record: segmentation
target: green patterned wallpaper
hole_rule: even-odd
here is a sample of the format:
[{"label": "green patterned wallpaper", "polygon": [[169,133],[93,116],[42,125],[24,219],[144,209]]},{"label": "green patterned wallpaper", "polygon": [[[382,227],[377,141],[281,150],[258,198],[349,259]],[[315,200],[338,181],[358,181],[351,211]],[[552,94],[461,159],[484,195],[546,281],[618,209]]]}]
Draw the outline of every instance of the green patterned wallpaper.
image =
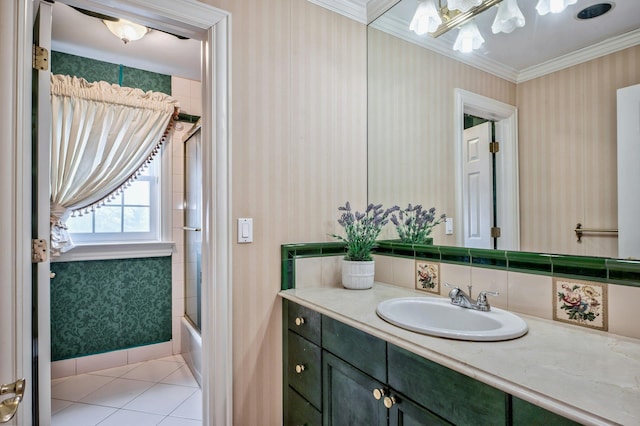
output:
[{"label": "green patterned wallpaper", "polygon": [[[171,76],[142,70],[82,57],[54,51],[52,51],[51,58],[51,69],[53,74],[57,74],[70,75],[83,78],[90,82],[99,81],[105,81],[114,84],[119,84],[122,86],[139,88],[144,91],[155,91],[171,95]],[[122,71],[122,82],[120,82],[120,74]]]},{"label": "green patterned wallpaper", "polygon": [[51,355],[53,361],[171,340],[172,327],[171,256],[150,258],[73,262],[53,262],[50,269],[56,275],[51,281]]}]

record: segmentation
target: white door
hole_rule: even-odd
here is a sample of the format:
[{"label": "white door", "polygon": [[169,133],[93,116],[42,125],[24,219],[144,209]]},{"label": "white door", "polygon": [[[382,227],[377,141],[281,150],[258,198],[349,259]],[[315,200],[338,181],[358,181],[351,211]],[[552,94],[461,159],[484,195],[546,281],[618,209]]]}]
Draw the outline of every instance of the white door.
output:
[{"label": "white door", "polygon": [[640,117],[640,84],[617,90],[617,123],[618,195],[618,257],[640,259],[640,228],[637,222],[640,214],[640,172]]},{"label": "white door", "polygon": [[492,192],[493,182],[491,154],[489,150],[489,144],[491,140],[491,122],[487,122],[465,130],[463,134],[463,228],[465,247],[480,248],[492,248],[491,230],[492,224]]}]

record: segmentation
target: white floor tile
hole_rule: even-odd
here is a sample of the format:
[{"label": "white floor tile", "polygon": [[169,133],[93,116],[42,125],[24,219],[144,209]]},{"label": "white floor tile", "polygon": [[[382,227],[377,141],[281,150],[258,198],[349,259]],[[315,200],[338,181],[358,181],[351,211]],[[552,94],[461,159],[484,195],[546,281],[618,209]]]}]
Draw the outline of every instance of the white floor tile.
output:
[{"label": "white floor tile", "polygon": [[157,384],[146,391],[124,406],[125,409],[166,415],[172,412],[197,390],[193,388],[181,386],[164,384]]},{"label": "white floor tile", "polygon": [[113,377],[120,377],[127,373],[133,369],[143,364],[144,363],[135,363],[137,364],[132,364],[115,367],[102,370],[95,371],[89,374]]},{"label": "white floor tile", "polygon": [[198,390],[186,400],[172,412],[170,414],[171,417],[176,417],[185,418],[202,421],[202,394],[201,390]]},{"label": "white floor tile", "polygon": [[155,360],[142,363],[122,376],[120,378],[124,378],[157,382],[163,379],[181,367],[181,364],[175,362]]},{"label": "white floor tile", "polygon": [[73,403],[68,407],[53,415],[52,414],[51,426],[95,426],[117,410],[115,408],[105,407],[95,405],[91,405],[79,403]]},{"label": "white floor tile", "polygon": [[71,405],[73,402],[55,399],[51,399],[51,410],[52,414],[54,414]]},{"label": "white floor tile", "polygon": [[161,380],[161,383],[172,384],[186,386],[195,387],[199,387],[197,382],[193,376],[188,366],[185,364],[177,370],[172,373],[168,376]]},{"label": "white floor tile", "polygon": [[51,389],[52,398],[70,401],[79,401],[86,396],[113,380],[113,378],[109,377],[90,375],[80,375],[69,378]]},{"label": "white floor tile", "polygon": [[168,361],[177,362],[181,364],[184,364],[185,362],[183,357],[179,354],[175,355],[174,355],[158,359],[160,361]]},{"label": "white floor tile", "polygon": [[202,422],[197,420],[186,419],[174,417],[166,417],[158,426],[202,426]]},{"label": "white floor tile", "polygon": [[165,418],[162,415],[125,410],[118,410],[103,421],[99,423],[99,426],[155,426]]},{"label": "white floor tile", "polygon": [[112,407],[121,408],[155,384],[152,382],[117,378],[81,399],[81,402]]}]

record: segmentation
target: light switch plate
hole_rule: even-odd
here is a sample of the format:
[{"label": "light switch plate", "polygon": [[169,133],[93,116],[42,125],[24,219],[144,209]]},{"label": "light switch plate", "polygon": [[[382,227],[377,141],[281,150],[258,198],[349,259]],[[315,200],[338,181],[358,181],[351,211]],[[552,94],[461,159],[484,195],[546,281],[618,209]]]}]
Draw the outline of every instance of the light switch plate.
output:
[{"label": "light switch plate", "polygon": [[451,218],[447,217],[446,219],[445,217],[445,234],[448,235],[452,235],[453,233],[453,218]]},{"label": "light switch plate", "polygon": [[253,222],[252,218],[238,218],[238,243],[248,243],[253,242]]}]

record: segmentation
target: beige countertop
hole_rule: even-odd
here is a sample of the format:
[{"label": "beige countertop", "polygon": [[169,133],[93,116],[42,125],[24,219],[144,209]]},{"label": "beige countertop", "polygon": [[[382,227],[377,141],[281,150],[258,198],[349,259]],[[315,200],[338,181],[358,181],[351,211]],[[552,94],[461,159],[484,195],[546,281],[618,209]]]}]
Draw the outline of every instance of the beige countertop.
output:
[{"label": "beige countertop", "polygon": [[377,282],[371,290],[349,290],[341,288],[307,288],[282,291],[280,296],[350,325],[405,349],[549,410],[584,424],[600,425],[607,424],[640,425],[640,340],[519,314],[528,323],[529,331],[525,336],[514,340],[498,342],[468,342],[428,336],[402,329],[383,321],[376,313],[376,306],[382,301],[396,297],[429,296],[425,293]]}]

